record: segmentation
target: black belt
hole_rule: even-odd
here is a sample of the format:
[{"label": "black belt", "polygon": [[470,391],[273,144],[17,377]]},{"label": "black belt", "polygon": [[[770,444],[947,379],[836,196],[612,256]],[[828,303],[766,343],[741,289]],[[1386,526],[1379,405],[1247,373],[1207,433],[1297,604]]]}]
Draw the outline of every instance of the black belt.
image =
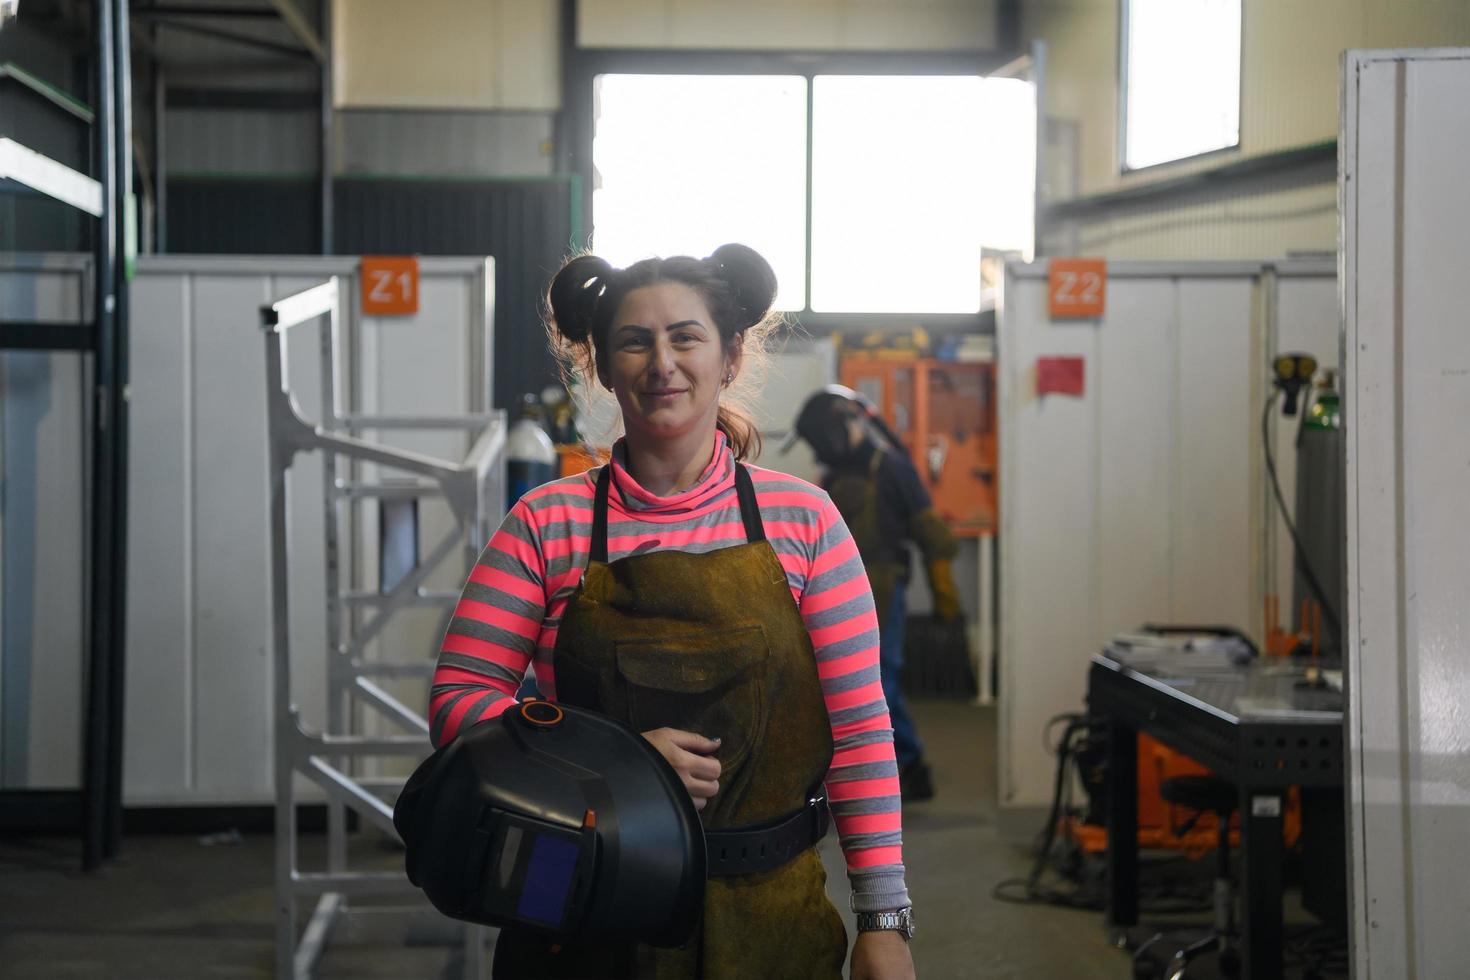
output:
[{"label": "black belt", "polygon": [[823,838],[829,828],[830,816],[825,792],[817,791],[812,794],[803,808],[789,815],[764,824],[705,832],[707,855],[707,876],[715,877],[764,872],[780,867]]}]

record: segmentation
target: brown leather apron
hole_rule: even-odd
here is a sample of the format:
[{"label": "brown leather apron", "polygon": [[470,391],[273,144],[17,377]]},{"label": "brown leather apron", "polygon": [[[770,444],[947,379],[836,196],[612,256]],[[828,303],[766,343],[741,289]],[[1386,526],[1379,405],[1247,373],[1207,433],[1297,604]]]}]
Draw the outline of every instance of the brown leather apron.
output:
[{"label": "brown leather apron", "polygon": [[[558,700],[610,714],[642,732],[668,726],[720,738],[721,788],[700,814],[707,830],[718,830],[760,824],[799,811],[829,769],[833,746],[813,648],[774,549],[767,543],[749,473],[736,463],[736,485],[748,542],[702,555],[666,550],[607,562],[607,500],[611,485],[610,466],[604,466],[597,485],[589,565],[563,615],[554,656]],[[815,848],[808,848],[784,865],[768,872],[708,879],[702,924],[687,946],[672,950],[626,945],[553,949],[527,933],[506,930],[497,943],[494,975],[498,978],[654,978],[668,980],[841,977],[846,948],[846,929],[825,893],[825,871]]]}]

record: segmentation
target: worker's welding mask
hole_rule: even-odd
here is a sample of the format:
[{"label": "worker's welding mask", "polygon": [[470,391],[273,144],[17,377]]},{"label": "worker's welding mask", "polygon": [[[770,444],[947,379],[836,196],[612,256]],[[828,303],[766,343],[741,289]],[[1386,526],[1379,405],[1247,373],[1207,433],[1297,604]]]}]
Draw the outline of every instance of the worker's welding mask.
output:
[{"label": "worker's welding mask", "polygon": [[425,760],[406,783],[394,810],[394,824],[405,843],[407,875],[444,915],[481,924],[536,929],[552,940],[620,938],[670,948],[690,938],[702,910],[706,868],[706,848],[700,818],[679,778],[652,745],[630,728],[602,714],[535,699],[512,707],[498,718],[473,726]]},{"label": "worker's welding mask", "polygon": [[810,446],[817,460],[827,466],[839,465],[853,453],[853,446],[849,425],[853,420],[865,417],[866,413],[864,405],[855,392],[840,385],[830,385],[805,400],[782,451],[787,452],[798,438],[805,440]]}]

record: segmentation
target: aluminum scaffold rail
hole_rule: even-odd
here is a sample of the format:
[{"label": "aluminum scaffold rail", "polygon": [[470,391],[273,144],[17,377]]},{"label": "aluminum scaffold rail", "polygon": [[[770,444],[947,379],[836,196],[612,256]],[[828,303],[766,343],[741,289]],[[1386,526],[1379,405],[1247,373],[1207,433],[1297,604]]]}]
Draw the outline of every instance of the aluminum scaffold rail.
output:
[{"label": "aluminum scaffold rail", "polygon": [[[371,757],[422,757],[430,751],[428,720],[370,677],[428,676],[433,667],[433,649],[427,649],[424,660],[383,664],[369,659],[367,650],[397,611],[428,605],[452,608],[458,594],[427,589],[429,575],[457,553],[464,557],[466,573],[500,515],[506,426],[504,412],[483,412],[464,417],[370,416],[343,412],[340,401],[342,295],[337,277],[261,308],[266,347],[270,488],[270,529],[276,829],[275,876],[278,978],[309,979],[338,919],[354,912],[349,899],[370,896],[402,896],[428,908],[402,872],[351,870],[347,856],[347,811],[395,840],[390,799],[402,780],[362,776],[358,762]],[[321,453],[325,536],[327,709],[325,731],[311,730],[293,699],[291,675],[290,470],[300,453]],[[340,532],[344,512],[364,500],[436,497],[446,501],[456,524],[388,590],[370,593],[343,584]],[[287,335],[292,329],[314,321],[321,326],[321,422],[306,421],[292,396],[287,370]],[[306,872],[299,867],[296,776],[313,782],[327,800],[327,870]],[[474,435],[468,453],[457,462],[368,441],[355,433],[387,429],[447,430]],[[411,475],[411,479],[340,480],[336,472],[339,456]],[[466,925],[463,954],[466,977],[484,976],[486,928]],[[367,708],[403,734],[372,735],[352,730]],[[316,898],[311,917],[297,939],[298,899]]]}]

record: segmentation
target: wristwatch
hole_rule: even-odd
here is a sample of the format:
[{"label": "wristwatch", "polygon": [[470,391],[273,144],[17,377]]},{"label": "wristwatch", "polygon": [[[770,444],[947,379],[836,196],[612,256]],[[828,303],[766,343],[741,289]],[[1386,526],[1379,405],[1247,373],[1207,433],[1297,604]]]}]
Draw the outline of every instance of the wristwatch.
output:
[{"label": "wristwatch", "polygon": [[877,912],[856,912],[856,927],[859,932],[892,930],[899,932],[906,942],[912,939],[915,931],[912,906],[906,906],[896,910]]}]

